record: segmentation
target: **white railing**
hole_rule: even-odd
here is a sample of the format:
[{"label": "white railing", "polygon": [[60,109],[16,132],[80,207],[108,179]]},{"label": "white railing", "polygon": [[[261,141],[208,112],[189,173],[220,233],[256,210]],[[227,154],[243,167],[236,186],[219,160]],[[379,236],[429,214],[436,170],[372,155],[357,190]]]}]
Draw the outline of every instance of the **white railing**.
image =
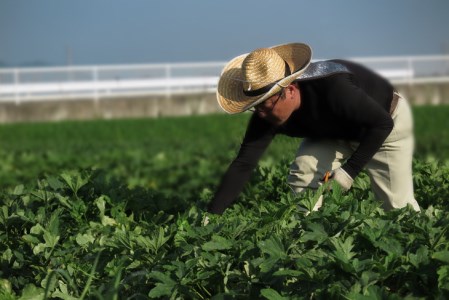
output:
[{"label": "white railing", "polygon": [[97,99],[122,96],[143,95],[161,95],[182,94],[197,92],[214,92],[217,84],[219,74],[224,64],[220,62],[212,62],[208,63],[189,63],[167,64],[105,66],[78,66],[35,68],[0,69],[0,102],[12,101],[19,102],[39,100],[77,100],[81,98]]},{"label": "white railing", "polygon": [[449,82],[449,55],[429,55],[425,56],[407,56],[385,57],[367,57],[351,58],[355,61],[367,66],[383,75],[387,78],[394,84],[423,84],[430,83]]},{"label": "white railing", "polygon": [[[0,69],[0,102],[19,102],[41,100],[65,100],[85,98],[94,99],[136,95],[166,95],[211,92],[215,92],[219,75],[226,62],[211,62],[209,63],[191,63],[107,66],[79,66],[32,68],[18,68]],[[385,76],[394,84],[416,84],[434,82],[449,82],[449,56],[412,56],[410,57],[389,57],[353,58],[351,59],[368,66]]]}]

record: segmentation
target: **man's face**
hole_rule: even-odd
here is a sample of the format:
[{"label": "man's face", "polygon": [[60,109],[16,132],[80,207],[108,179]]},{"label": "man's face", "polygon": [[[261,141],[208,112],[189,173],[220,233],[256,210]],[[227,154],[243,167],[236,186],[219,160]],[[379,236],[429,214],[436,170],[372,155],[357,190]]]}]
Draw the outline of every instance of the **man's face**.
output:
[{"label": "man's face", "polygon": [[298,93],[294,93],[293,86],[288,86],[290,87],[285,88],[280,92],[274,95],[263,102],[254,107],[253,111],[259,115],[259,117],[266,120],[272,124],[278,126],[282,125],[289,118],[291,114],[296,108],[294,99],[295,95],[299,94],[299,90],[296,90]]}]

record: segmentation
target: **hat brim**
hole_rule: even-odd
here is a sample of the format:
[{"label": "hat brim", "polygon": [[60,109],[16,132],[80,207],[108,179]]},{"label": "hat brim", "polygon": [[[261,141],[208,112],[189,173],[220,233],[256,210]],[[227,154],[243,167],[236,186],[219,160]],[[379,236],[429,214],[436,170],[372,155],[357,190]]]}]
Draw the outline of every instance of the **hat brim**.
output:
[{"label": "hat brim", "polygon": [[276,84],[266,93],[262,95],[253,97],[245,95],[243,87],[244,80],[242,70],[242,64],[244,60],[249,53],[238,56],[230,61],[224,68],[222,72],[219,80],[216,94],[219,105],[226,113],[233,114],[243,112],[266,100],[277,93],[281,91],[283,87],[287,86],[300,76],[306,69],[311,62],[312,52],[311,48],[307,44],[299,43],[290,43],[272,47],[284,60],[289,66],[292,74],[282,79]]}]

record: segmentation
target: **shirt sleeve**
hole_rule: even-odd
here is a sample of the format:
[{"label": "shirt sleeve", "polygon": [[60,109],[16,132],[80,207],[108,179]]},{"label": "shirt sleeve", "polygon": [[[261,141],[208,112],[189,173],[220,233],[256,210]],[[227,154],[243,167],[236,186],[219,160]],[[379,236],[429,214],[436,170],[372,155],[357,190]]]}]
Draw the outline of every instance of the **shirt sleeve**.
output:
[{"label": "shirt sleeve", "polygon": [[257,165],[259,160],[274,137],[275,133],[275,128],[265,121],[260,118],[254,113],[249,122],[244,138],[237,155],[230,165],[222,178],[215,195],[208,207],[209,212],[217,214],[222,214],[227,207],[229,207],[241,192],[244,186],[249,180],[252,172]]},{"label": "shirt sleeve", "polygon": [[345,122],[351,126],[359,126],[364,129],[364,133],[359,142],[359,146],[349,159],[343,164],[342,168],[354,179],[363,168],[372,158],[382,145],[392,130],[394,123],[389,113],[377,102],[354,83],[351,75],[342,75],[335,79],[329,90],[329,106],[340,122]]}]

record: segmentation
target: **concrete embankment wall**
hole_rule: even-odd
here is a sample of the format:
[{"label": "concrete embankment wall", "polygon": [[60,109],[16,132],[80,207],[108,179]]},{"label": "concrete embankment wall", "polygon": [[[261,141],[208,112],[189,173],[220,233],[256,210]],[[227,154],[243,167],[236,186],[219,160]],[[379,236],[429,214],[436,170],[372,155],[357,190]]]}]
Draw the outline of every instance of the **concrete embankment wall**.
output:
[{"label": "concrete embankment wall", "polygon": [[[12,102],[0,103],[0,123],[41,121],[76,120],[99,119],[128,118],[157,117],[168,116],[195,115],[222,112],[216,101],[214,92],[205,94],[173,95],[147,96],[133,96],[93,99],[76,99],[60,101],[50,100],[52,101]],[[424,84],[410,84],[396,85],[397,89],[414,105],[433,104],[449,104],[449,83],[428,83]]]},{"label": "concrete embankment wall", "polygon": [[101,98],[96,100],[89,98],[83,98],[60,101],[50,100],[52,101],[42,101],[0,103],[0,123],[43,121],[76,120],[101,119],[128,118],[156,117],[169,116],[193,115],[213,113],[220,110],[216,103],[215,94],[208,94],[173,95],[169,96],[130,96],[105,98]]}]

